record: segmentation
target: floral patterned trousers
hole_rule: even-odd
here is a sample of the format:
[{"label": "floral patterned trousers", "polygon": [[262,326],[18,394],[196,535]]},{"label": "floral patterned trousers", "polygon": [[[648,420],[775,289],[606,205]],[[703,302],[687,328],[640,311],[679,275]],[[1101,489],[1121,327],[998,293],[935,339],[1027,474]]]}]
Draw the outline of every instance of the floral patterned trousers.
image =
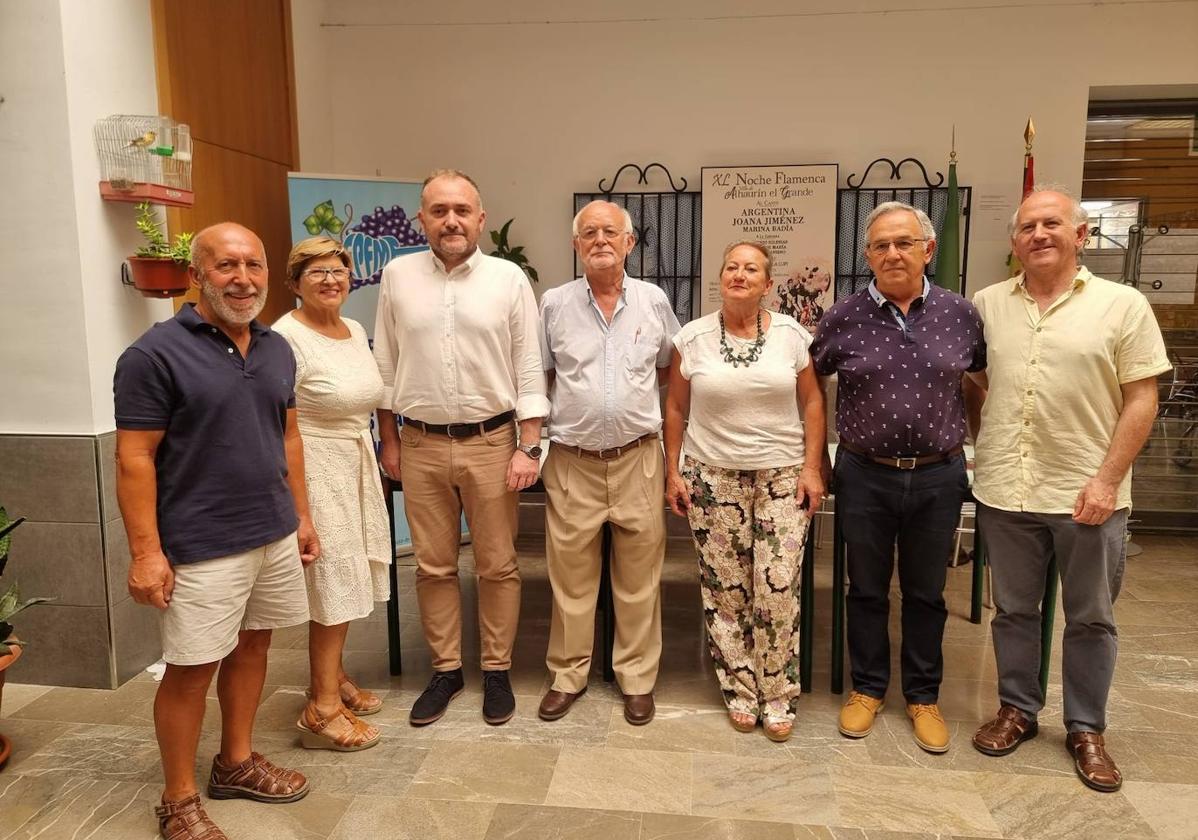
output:
[{"label": "floral patterned trousers", "polygon": [[810,518],[797,502],[798,466],[758,470],[733,470],[710,466],[687,457],[683,474],[691,489],[689,520],[699,558],[702,598],[710,652],[728,710],[762,717],[768,722],[793,720],[801,688],[799,677],[799,599],[800,569]]}]

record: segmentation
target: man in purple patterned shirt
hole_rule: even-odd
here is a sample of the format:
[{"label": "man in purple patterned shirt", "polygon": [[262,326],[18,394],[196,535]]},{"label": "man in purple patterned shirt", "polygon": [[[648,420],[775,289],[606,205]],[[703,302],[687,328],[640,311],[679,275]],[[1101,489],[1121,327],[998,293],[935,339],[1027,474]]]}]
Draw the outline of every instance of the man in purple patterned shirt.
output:
[{"label": "man in purple patterned shirt", "polygon": [[835,472],[836,503],[848,552],[847,630],[853,690],[839,717],[839,729],[846,737],[868,736],[884,701],[890,678],[889,598],[896,543],[902,603],[902,689],[917,744],[926,751],[940,754],[948,749],[948,731],[937,705],[943,666],[941,645],[946,614],[943,592],[949,556],[962,500],[968,488],[962,444],[966,433],[963,373],[986,368],[982,325],[974,307],[961,296],[930,284],[923,273],[935,251],[935,228],[924,212],[898,201],[882,203],[868,216],[865,255],[875,276],[867,288],[836,303],[821,320],[811,352],[820,376],[838,375],[836,418],[839,442]]}]

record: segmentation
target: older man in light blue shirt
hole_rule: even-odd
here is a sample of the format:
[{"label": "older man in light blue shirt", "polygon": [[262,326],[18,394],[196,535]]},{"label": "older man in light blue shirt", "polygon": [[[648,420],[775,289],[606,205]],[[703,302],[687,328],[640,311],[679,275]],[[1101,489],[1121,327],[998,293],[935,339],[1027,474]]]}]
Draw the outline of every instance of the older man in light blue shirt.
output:
[{"label": "older man in light blue shirt", "polygon": [[626,275],[623,264],[635,241],[628,212],[611,202],[595,201],[583,208],[574,219],[573,243],[586,275],[545,293],[541,300],[542,354],[550,385],[549,451],[542,476],[547,495],[547,563],[554,599],[547,663],[554,680],[538,711],[544,720],[561,719],[586,688],[594,640],[594,619],[601,572],[602,526],[611,523],[613,555],[611,573],[616,620],[613,667],[624,696],[625,718],[634,725],[648,723],[654,715],[653,693],[661,650],[659,582],[665,547],[663,453],[657,436],[662,424],[658,387],[660,372],[667,370],[679,323],[662,289]]}]

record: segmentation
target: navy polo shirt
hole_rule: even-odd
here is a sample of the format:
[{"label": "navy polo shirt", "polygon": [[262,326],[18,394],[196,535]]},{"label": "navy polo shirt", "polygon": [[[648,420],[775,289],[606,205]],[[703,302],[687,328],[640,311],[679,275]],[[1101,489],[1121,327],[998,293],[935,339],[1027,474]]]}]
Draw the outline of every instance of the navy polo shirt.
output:
[{"label": "navy polo shirt", "polygon": [[877,292],[874,284],[834,304],[821,319],[811,352],[818,375],[838,374],[836,425],[840,438],[876,456],[905,457],[944,453],[960,445],[965,437],[965,415],[961,384],[962,373],[980,371],[986,368],[986,349],[980,317],[971,303],[953,292],[930,285],[924,280],[924,293],[913,301],[906,315]]},{"label": "navy polo shirt", "polygon": [[123,353],[115,366],[114,389],[116,426],[123,430],[166,430],[156,454],[158,530],[164,553],[172,564],[184,564],[243,552],[279,539],[295,530],[298,522],[288,482],[284,442],[287,409],[294,407],[295,360],[287,340],[255,321],[250,324],[251,340],[246,358],[222,331],[202,320],[192,304],[185,304],[174,318],[154,325]]}]

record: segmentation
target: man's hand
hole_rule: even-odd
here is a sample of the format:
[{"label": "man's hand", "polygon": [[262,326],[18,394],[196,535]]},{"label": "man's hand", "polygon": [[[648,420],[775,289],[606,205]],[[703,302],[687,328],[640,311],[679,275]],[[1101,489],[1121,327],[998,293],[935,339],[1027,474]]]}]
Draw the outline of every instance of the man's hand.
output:
[{"label": "man's hand", "polygon": [[314,526],[309,516],[304,516],[299,519],[297,531],[297,537],[301,561],[302,565],[306,568],[316,561],[320,557],[321,551],[319,540]]},{"label": "man's hand", "polygon": [[380,462],[383,474],[388,478],[394,481],[401,481],[401,456],[400,452],[401,446],[397,439],[393,441],[382,440],[380,455]]},{"label": "man's hand", "polygon": [[539,460],[533,458],[517,448],[509,462],[506,474],[506,486],[509,491],[518,492],[531,486],[537,481],[539,470]]},{"label": "man's hand", "polygon": [[822,470],[822,466],[804,467],[799,474],[796,493],[801,508],[806,511],[808,517],[814,516],[819,509],[825,495],[825,485],[821,474]]},{"label": "man's hand", "polygon": [[128,576],[128,590],[136,603],[153,606],[164,611],[169,606],[175,583],[175,576],[168,560],[160,550],[137,557],[132,561]]},{"label": "man's hand", "polygon": [[676,470],[667,475],[665,486],[665,496],[672,512],[685,518],[691,506],[690,495],[690,488],[687,482]]},{"label": "man's hand", "polygon": [[1080,524],[1093,525],[1102,525],[1114,512],[1118,491],[1118,485],[1106,482],[1097,475],[1086,482],[1078,496],[1073,513],[1073,520]]}]

